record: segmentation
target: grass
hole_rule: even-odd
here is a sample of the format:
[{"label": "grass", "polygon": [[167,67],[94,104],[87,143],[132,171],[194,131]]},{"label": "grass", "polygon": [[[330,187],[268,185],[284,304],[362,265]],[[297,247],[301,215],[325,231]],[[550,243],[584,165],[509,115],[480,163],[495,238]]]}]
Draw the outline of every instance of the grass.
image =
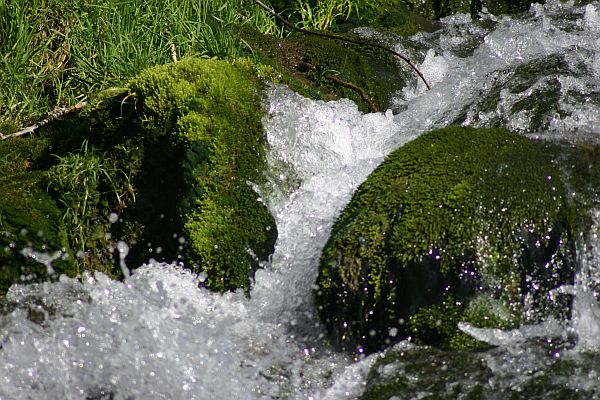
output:
[{"label": "grass", "polygon": [[[79,262],[83,268],[87,267],[90,259],[86,254],[88,247],[87,241],[91,239],[98,239],[96,233],[92,231],[104,217],[101,212],[102,208],[102,202],[106,201],[106,197],[114,197],[118,207],[125,207],[125,199],[129,197],[135,202],[135,196],[132,189],[130,176],[124,171],[111,165],[108,158],[95,152],[85,140],[81,147],[80,151],[69,154],[63,157],[57,156],[59,162],[47,171],[48,189],[55,191],[64,211],[63,220],[70,228],[67,233],[71,248],[78,252]],[[101,231],[100,236],[104,236]]]},{"label": "grass", "polygon": [[297,0],[296,5],[297,12],[300,17],[300,21],[296,24],[303,29],[324,31],[330,29],[331,27],[338,18],[347,19],[353,12],[358,12],[359,4],[356,0],[321,0],[312,5],[308,2]]},{"label": "grass", "polygon": [[251,54],[251,50],[237,35],[241,27],[253,28],[262,33],[280,35],[282,31],[266,13],[246,0],[47,0],[0,0],[0,116],[0,131],[5,134],[32,123],[56,107],[72,105],[96,92],[122,84],[145,68],[172,62],[171,49],[174,44],[178,57],[199,56],[224,59]]}]

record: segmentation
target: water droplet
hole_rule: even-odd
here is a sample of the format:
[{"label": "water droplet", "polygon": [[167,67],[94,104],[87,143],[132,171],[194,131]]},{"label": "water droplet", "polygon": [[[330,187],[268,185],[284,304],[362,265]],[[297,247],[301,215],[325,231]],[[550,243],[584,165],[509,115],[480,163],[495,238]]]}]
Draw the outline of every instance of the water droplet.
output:
[{"label": "water droplet", "polygon": [[108,218],[110,223],[113,224],[117,222],[118,222],[119,218],[117,214],[115,213],[111,213]]}]

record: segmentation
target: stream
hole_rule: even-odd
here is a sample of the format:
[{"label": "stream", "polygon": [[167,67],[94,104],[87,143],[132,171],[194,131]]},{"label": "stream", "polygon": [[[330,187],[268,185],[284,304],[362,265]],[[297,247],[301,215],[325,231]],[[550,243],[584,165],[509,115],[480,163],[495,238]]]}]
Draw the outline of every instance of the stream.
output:
[{"label": "stream", "polygon": [[[410,53],[423,61],[418,65],[432,86],[429,92],[414,76],[406,89],[395,94],[392,110],[364,115],[350,100],[326,102],[305,99],[281,85],[269,85],[264,94],[265,116],[263,120],[269,145],[267,183],[255,188],[276,219],[279,234],[272,260],[258,272],[249,297],[242,292],[216,294],[197,286],[206,277],[194,275],[179,264],[161,264],[149,259],[121,283],[98,273],[75,279],[61,277],[58,282],[12,286],[0,310],[0,400],[44,399],[358,399],[365,389],[369,368],[384,352],[357,361],[330,348],[311,301],[320,253],[337,217],[356,189],[389,153],[426,131],[454,124],[477,126],[501,126],[541,140],[600,141],[600,2],[580,7],[552,0],[544,5],[535,4],[521,17],[495,17],[484,12],[478,21],[461,14],[443,19],[441,30],[400,39],[364,28],[357,32],[366,37],[377,37],[400,53]],[[575,284],[558,289],[575,295],[571,321],[548,321],[506,332],[461,326],[467,333],[496,347],[477,356],[486,369],[433,371],[414,392],[414,399],[435,395],[425,383],[443,377],[447,388],[478,383],[485,385],[484,398],[508,398],[507,391],[535,385],[541,398],[558,398],[563,388],[586,394],[584,398],[600,398],[600,309],[597,290],[600,286],[600,238],[581,245],[579,270]],[[395,345],[418,359],[452,360],[453,354],[434,352],[406,341]],[[410,371],[409,358],[390,366],[388,373]],[[600,212],[594,216],[600,231]]]}]

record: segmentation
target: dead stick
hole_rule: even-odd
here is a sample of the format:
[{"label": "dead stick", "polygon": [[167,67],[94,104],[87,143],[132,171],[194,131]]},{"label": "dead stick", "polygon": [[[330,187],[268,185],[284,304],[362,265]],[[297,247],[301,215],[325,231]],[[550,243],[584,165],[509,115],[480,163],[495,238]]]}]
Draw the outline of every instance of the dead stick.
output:
[{"label": "dead stick", "polygon": [[[368,105],[370,112],[376,112],[380,111],[377,106],[369,96],[367,92],[362,88],[350,82],[343,80],[336,76],[327,74],[324,77],[342,86],[355,91],[360,95],[362,100]],[[305,66],[308,70],[312,71],[316,71],[316,67],[309,63],[305,62],[301,62],[301,65]]]},{"label": "dead stick", "polygon": [[170,48],[171,56],[173,63],[178,63],[177,50],[175,43],[173,42],[170,43]]},{"label": "dead stick", "polygon": [[378,108],[371,99],[364,89],[355,85],[350,82],[345,81],[336,76],[332,75],[325,75],[326,78],[347,88],[357,92],[359,94],[363,101],[367,103],[370,112],[378,112],[379,110]]},{"label": "dead stick", "polygon": [[66,108],[60,108],[56,110],[51,113],[44,119],[31,126],[9,135],[4,135],[0,133],[0,140],[4,140],[15,137],[22,136],[34,133],[38,129],[45,125],[66,115],[74,113],[82,109],[87,105],[87,101],[82,101],[73,106]]},{"label": "dead stick", "polygon": [[381,49],[398,57],[408,64],[417,74],[424,83],[429,91],[431,88],[421,72],[419,70],[408,58],[382,45],[360,41],[352,39],[324,33],[311,31],[301,28],[295,26],[279,15],[276,11],[259,0],[252,0],[257,4],[282,23],[289,28],[303,33],[351,43],[361,45],[365,45]]}]

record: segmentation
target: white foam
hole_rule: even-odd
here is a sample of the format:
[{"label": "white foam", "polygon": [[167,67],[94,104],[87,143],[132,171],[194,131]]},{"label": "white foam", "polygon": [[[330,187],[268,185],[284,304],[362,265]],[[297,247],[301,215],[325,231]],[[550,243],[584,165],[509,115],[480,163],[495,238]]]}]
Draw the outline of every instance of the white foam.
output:
[{"label": "white foam", "polygon": [[598,9],[598,4],[588,4],[585,6],[585,10],[583,18],[583,23],[586,29],[593,31],[600,31],[600,13]]}]

